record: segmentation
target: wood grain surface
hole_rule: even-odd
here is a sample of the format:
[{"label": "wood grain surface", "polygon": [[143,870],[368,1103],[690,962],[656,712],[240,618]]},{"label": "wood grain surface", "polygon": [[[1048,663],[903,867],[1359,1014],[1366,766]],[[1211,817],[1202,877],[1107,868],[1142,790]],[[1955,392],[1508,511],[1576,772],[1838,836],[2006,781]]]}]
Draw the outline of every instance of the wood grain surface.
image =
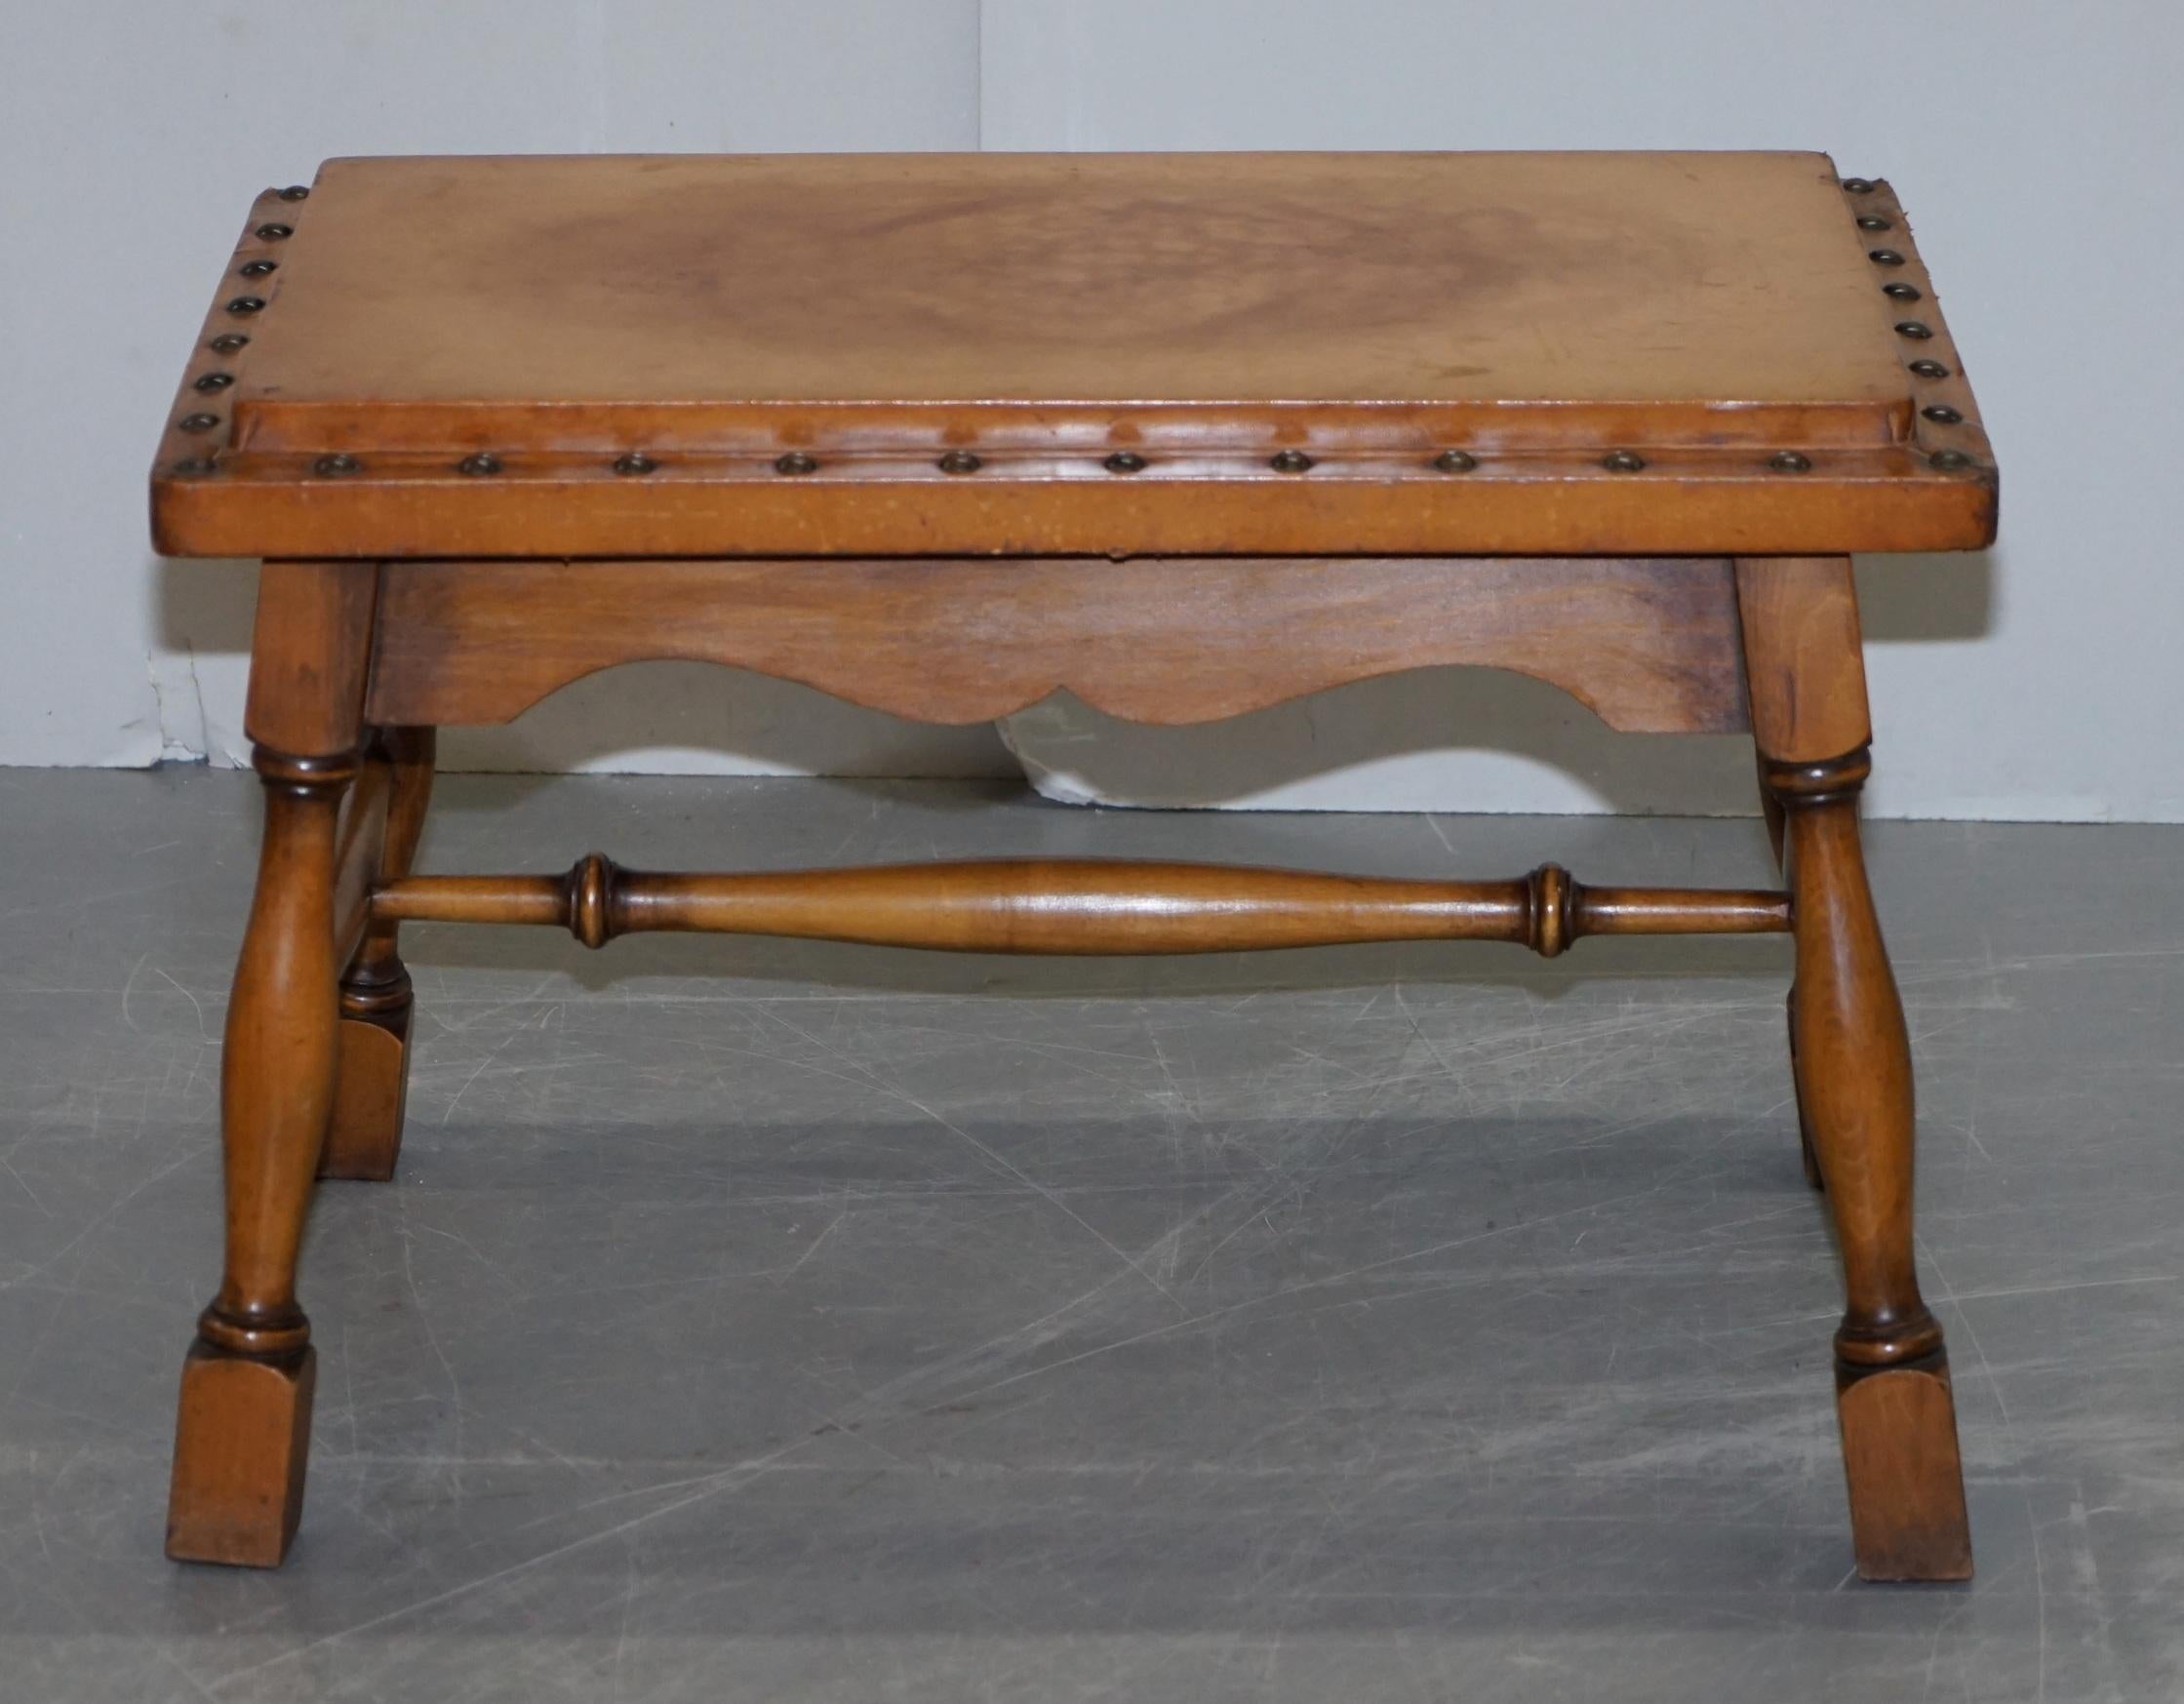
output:
[{"label": "wood grain surface", "polygon": [[440,447],[474,429],[522,447],[591,429],[605,449],[625,411],[663,448],[793,438],[849,431],[872,448],[989,430],[1000,414],[1051,443],[1074,421],[1102,441],[1117,410],[1194,409],[1194,436],[1302,415],[1321,427],[1393,404],[1531,442],[1592,442],[1602,411],[1654,442],[1881,444],[1902,435],[1907,395],[1893,352],[1876,332],[1875,283],[1825,155],[1785,153],[1052,154],[946,154],[336,159],[325,164],[281,262],[280,327],[233,405],[244,432],[264,449],[325,448],[346,428],[382,447]]},{"label": "wood grain surface", "polygon": [[1483,663],[1535,676],[1569,691],[1612,727],[1635,732],[1738,732],[1746,726],[1730,567],[1722,560],[1621,561],[1359,559],[1300,561],[1221,558],[1193,560],[480,563],[388,564],[369,713],[374,723],[454,724],[502,722],[571,680],[622,661],[670,658],[737,664],[914,719],[957,724],[1002,716],[1061,689],[1118,717],[1163,725],[1217,719],[1370,675],[1438,663]]},{"label": "wood grain surface", "polygon": [[[1865,746],[1871,738],[1860,627],[1851,564],[1846,557],[1738,559],[1735,580],[1757,749],[1776,762],[1808,763],[1839,758]],[[1763,788],[1772,810],[1780,807]]]},{"label": "wood grain surface", "polygon": [[261,197],[216,296],[154,470],[154,536],[170,554],[296,556],[1188,553],[1778,553],[1970,548],[1992,536],[1996,473],[1923,263],[1886,185],[1844,190],[1823,154],[1572,153],[450,158],[330,161],[306,200]]},{"label": "wood grain surface", "polygon": [[728,873],[650,872],[622,868],[593,852],[564,876],[409,877],[375,891],[374,915],[380,919],[561,926],[590,947],[638,931],[717,932],[825,939],[950,951],[1074,955],[1190,954],[1378,941],[1477,938],[1528,945],[1551,958],[1588,934],[1765,933],[1791,930],[1789,895],[1775,892],[1588,888],[1553,864],[1505,881],[1431,881],[1243,866],[1097,859],[998,859],[886,866]]}]

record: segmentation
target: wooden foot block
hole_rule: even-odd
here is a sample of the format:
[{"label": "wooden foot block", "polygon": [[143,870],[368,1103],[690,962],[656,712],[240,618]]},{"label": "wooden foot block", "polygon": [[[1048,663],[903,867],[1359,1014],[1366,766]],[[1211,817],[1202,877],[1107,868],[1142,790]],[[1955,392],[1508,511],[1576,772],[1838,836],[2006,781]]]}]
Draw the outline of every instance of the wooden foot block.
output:
[{"label": "wooden foot block", "polygon": [[1856,1567],[1861,1578],[1877,1581],[1954,1581],[1971,1578],[1972,1563],[1952,1392],[1945,1361],[1938,1358],[1922,1366],[1839,1372],[1838,1406],[1852,1522]]},{"label": "wooden foot block", "polygon": [[307,1347],[295,1359],[280,1364],[222,1353],[199,1340],[188,1353],[182,1377],[167,1532],[167,1556],[178,1560],[272,1568],[282,1562],[297,1527],[302,1505],[315,1378],[315,1351]]},{"label": "wooden foot block", "polygon": [[375,1019],[344,1018],[339,1022],[335,1100],[318,1174],[326,1178],[383,1181],[393,1177],[399,1153],[406,1099],[412,1008],[405,1006],[399,1012]]}]

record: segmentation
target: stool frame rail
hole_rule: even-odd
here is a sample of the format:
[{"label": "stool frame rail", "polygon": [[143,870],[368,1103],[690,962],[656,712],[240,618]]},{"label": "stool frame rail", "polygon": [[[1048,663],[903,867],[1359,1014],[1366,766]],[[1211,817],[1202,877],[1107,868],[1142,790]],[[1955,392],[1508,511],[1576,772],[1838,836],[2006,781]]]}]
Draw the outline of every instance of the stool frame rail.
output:
[{"label": "stool frame rail", "polygon": [[411,876],[377,888],[368,905],[375,926],[416,921],[560,926],[593,949],[621,934],[650,931],[735,933],[967,952],[1064,955],[1185,954],[1426,939],[1502,940],[1554,958],[1584,935],[1788,932],[1792,926],[1788,892],[1584,887],[1554,863],[1506,882],[1442,882],[1194,863],[1082,859],[985,860],[752,873],[695,874],[628,870],[594,852],[562,876]]},{"label": "stool frame rail", "polygon": [[[1789,932],[1796,948],[1789,1024],[1802,1146],[1838,1234],[1846,1297],[1833,1355],[1856,1566],[1868,1579],[1964,1579],[1971,1565],[1947,1355],[1917,1283],[1912,1243],[1913,1103],[1910,1042],[1863,865],[1856,812],[1871,741],[1854,589],[1843,555],[1675,559],[1294,558],[573,562],[268,561],[261,575],[247,723],[266,808],[258,882],[228,1011],[221,1083],[226,1211],[224,1270],[184,1363],[169,1516],[168,1554],[193,1561],[274,1566],[285,1556],[301,1511],[317,1354],[296,1289],[298,1250],[316,1177],[390,1178],[399,1151],[415,996],[397,945],[405,921],[508,922],[565,927],[588,946],[641,930],[712,931],[975,951],[1061,953],[1203,952],[1373,940],[1497,938],[1553,956],[1587,934]],[[1514,668],[1569,692],[1614,727],[1651,733],[1751,733],[1782,892],[1586,887],[1552,863],[1509,881],[1430,881],[1174,863],[1007,860],[854,869],[693,874],[625,871],[594,852],[565,875],[418,875],[411,872],[430,795],[436,726],[498,721],[595,669],[663,656],[739,664],[933,722],[989,717],[1063,687],[1114,713],[1153,723],[1207,720],[1393,669],[1458,662]]]}]

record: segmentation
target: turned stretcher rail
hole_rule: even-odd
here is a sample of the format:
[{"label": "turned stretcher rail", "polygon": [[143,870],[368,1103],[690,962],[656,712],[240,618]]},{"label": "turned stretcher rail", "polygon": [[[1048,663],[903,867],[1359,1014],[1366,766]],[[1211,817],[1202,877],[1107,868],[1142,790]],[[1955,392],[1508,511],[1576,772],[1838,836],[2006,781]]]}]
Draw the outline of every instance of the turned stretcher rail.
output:
[{"label": "turned stretcher rail", "polygon": [[956,951],[1086,955],[1173,954],[1418,939],[1483,939],[1524,944],[1551,958],[1584,935],[1788,932],[1790,898],[1780,892],[1584,887],[1552,863],[1511,881],[1462,882],[1365,877],[1269,868],[1114,860],[996,860],[731,874],[657,873],[624,869],[594,852],[564,875],[412,876],[378,886],[370,897],[373,920],[553,925],[594,948],[622,933],[669,931],[800,937]]}]

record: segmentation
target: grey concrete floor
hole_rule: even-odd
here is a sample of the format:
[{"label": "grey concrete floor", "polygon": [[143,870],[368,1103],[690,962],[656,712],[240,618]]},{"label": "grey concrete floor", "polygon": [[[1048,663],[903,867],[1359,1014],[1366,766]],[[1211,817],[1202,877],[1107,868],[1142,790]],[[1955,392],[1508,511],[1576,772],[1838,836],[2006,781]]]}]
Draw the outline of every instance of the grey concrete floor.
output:
[{"label": "grey concrete floor", "polygon": [[[283,1572],[174,1566],[159,1552],[179,1356],[218,1272],[217,1067],[226,984],[252,872],[258,807],[243,776],[0,773],[0,1699],[1767,1699],[2169,1700],[2184,1695],[2184,830],[1877,824],[1869,844],[1922,1071],[1922,1269],[1952,1340],[1980,1577],[1970,1588],[1867,1588],[1851,1578],[1827,1353],[1838,1281],[1821,1205],[1800,1180],[1782,1038],[1784,941],[1589,942],[1550,965],[1509,948],[1448,945],[1165,961],[1014,961],[750,941],[638,938],[591,955],[550,931],[414,929],[420,1024],[399,1179],[321,1189],[303,1265],[322,1361],[307,1511]],[[968,785],[457,778],[443,784],[426,867],[559,869],[591,847],[652,866],[774,865],[1021,852],[1177,855],[1416,873],[1512,874],[1550,854],[1591,879],[1767,882],[1754,822],[1089,813]]]}]

